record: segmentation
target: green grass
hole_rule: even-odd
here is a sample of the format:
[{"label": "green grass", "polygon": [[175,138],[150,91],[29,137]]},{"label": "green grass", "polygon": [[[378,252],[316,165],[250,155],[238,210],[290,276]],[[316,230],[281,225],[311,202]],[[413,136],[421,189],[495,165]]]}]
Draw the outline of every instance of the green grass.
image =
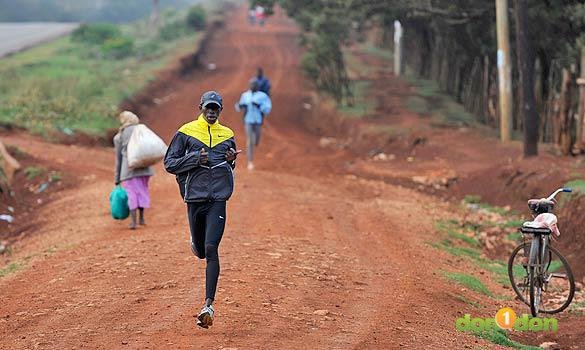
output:
[{"label": "green grass", "polygon": [[22,262],[14,262],[1,269],[0,267],[0,278],[6,277],[7,276],[23,268],[26,264]]},{"label": "green grass", "polygon": [[582,301],[576,302],[571,302],[573,303],[569,306],[569,310],[570,312],[579,316],[583,316],[585,315],[585,311],[581,309],[585,309],[585,300]]},{"label": "green grass", "polygon": [[[496,260],[477,259],[475,262],[479,267],[492,273],[495,279],[498,283],[508,285],[510,282],[509,278],[508,273],[507,263],[502,261]],[[521,266],[514,266],[520,270],[516,270],[517,274],[523,273],[523,270]]]},{"label": "green grass", "polygon": [[577,179],[570,181],[565,184],[564,187],[572,188],[574,192],[582,194],[585,194],[585,180],[581,179]]},{"label": "green grass", "polygon": [[454,245],[453,242],[447,239],[445,239],[437,243],[430,243],[434,247],[443,250],[449,253],[454,256],[461,257],[465,256],[476,260],[480,258],[481,252],[477,249],[473,248],[461,247]]},{"label": "green grass", "polygon": [[42,167],[33,166],[29,166],[24,169],[24,173],[26,177],[28,180],[32,180],[45,173],[46,169]]},{"label": "green grass", "polygon": [[365,64],[360,58],[349,50],[344,50],[344,57],[345,63],[349,78],[353,81],[361,79],[368,79],[373,78],[373,74],[376,70],[375,66]]},{"label": "green grass", "polygon": [[371,85],[371,81],[365,80],[357,80],[351,82],[351,88],[354,98],[354,102],[351,106],[347,104],[344,104],[338,107],[338,110],[348,117],[362,117],[367,115],[374,111],[376,107],[376,103],[370,96]]},{"label": "green grass", "polygon": [[[431,124],[438,126],[457,127],[474,125],[478,123],[475,117],[470,113],[466,111],[462,105],[454,101],[452,97],[440,91],[438,84],[432,80],[416,78],[412,73],[407,70],[405,78],[415,88],[418,95],[416,99],[408,99],[406,107],[415,113],[426,114],[428,110],[433,112]],[[426,103],[422,103],[420,99],[426,100]]]},{"label": "green grass", "polygon": [[469,289],[480,293],[490,297],[494,297],[494,294],[478,279],[474,276],[462,273],[452,272],[444,272],[445,277],[450,280]]},{"label": "green grass", "polygon": [[[509,284],[509,280],[507,268],[507,262],[496,260],[489,260],[481,257],[480,243],[476,238],[467,236],[459,231],[462,229],[474,231],[478,228],[473,225],[468,224],[462,227],[456,220],[442,220],[435,223],[435,227],[437,231],[447,235],[450,239],[444,239],[436,243],[430,244],[434,247],[445,251],[454,256],[461,257],[467,257],[480,268],[492,273],[496,281],[501,284]],[[454,240],[465,243],[468,246],[460,246],[455,244]]]},{"label": "green grass", "polygon": [[518,228],[522,226],[525,220],[519,219],[511,219],[507,221],[502,225],[501,226],[505,228]]},{"label": "green grass", "polygon": [[387,48],[382,48],[375,46],[373,43],[369,42],[361,46],[361,50],[365,53],[371,55],[376,56],[382,59],[387,60],[389,61],[388,64],[393,58],[393,52],[391,49]]},{"label": "green grass", "polygon": [[481,203],[481,201],[482,197],[479,195],[466,195],[463,200],[465,203],[472,204],[477,204]]},{"label": "green grass", "polygon": [[522,234],[518,232],[512,232],[514,233],[509,233],[506,237],[508,240],[513,241],[518,241],[522,238]]},{"label": "green grass", "polygon": [[446,234],[450,238],[464,242],[474,247],[479,247],[480,245],[479,241],[475,237],[469,236],[459,231],[460,227],[456,221],[450,220],[445,221],[439,221],[435,223],[435,227],[438,231]]},{"label": "green grass", "polygon": [[407,99],[406,106],[410,111],[420,114],[429,114],[431,109],[426,99],[423,98],[418,96],[411,96]]},{"label": "green grass", "polygon": [[[513,215],[514,212],[504,208],[503,207],[493,206],[487,203],[482,202],[482,197],[478,195],[466,195],[463,200],[464,203],[477,205],[481,209],[483,209],[495,213],[502,215]],[[516,225],[520,220],[514,220],[511,219],[506,223],[512,225],[512,224]],[[512,227],[510,226],[503,226],[506,227]],[[520,224],[524,221],[521,221],[520,223]]]},{"label": "green grass", "polygon": [[473,334],[480,338],[485,339],[495,344],[515,348],[513,349],[530,350],[536,350],[542,348],[522,344],[515,341],[509,339],[505,331],[500,329],[492,329],[479,332],[474,332]]},{"label": "green grass", "polygon": [[480,303],[470,300],[465,297],[461,295],[455,294],[450,294],[449,292],[449,295],[456,299],[461,301],[476,308],[481,308],[482,306]]},{"label": "green grass", "polygon": [[47,135],[53,130],[67,131],[67,129],[83,132],[92,135],[104,135],[107,130],[117,126],[116,116],[119,104],[139,91],[155,78],[155,72],[167,66],[172,58],[194,51],[195,45],[194,34],[179,37],[172,40],[163,40],[155,33],[145,30],[145,20],[121,28],[124,34],[135,40],[135,55],[121,59],[105,58],[86,44],[72,41],[66,37],[0,60],[0,122],[23,127],[35,133]]},{"label": "green grass", "polygon": [[56,171],[52,171],[49,175],[49,181],[52,182],[57,182],[61,180],[62,178],[62,174]]}]

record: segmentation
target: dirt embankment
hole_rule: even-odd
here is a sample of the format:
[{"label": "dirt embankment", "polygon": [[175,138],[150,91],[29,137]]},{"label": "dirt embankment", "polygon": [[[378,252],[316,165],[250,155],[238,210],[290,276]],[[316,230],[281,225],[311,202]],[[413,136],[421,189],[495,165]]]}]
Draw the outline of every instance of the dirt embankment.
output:
[{"label": "dirt embankment", "polygon": [[[311,106],[304,120],[308,131],[321,136],[321,148],[343,150],[354,156],[352,160],[337,164],[337,169],[342,173],[351,173],[361,177],[410,188],[453,202],[459,202],[469,195],[480,196],[482,202],[497,206],[508,207],[530,220],[526,203],[528,199],[545,197],[571,180],[585,177],[585,163],[582,157],[559,157],[551,145],[540,145],[540,156],[531,158],[523,158],[521,142],[500,143],[494,131],[486,127],[436,123],[430,115],[412,112],[406,107],[410,97],[417,96],[416,89],[404,81],[396,79],[386,68],[387,63],[376,56],[357,53],[359,59],[376,73],[366,78],[374,80],[370,92],[378,103],[375,111],[362,118],[345,118],[339,114],[331,103],[324,103],[314,94],[310,100]],[[557,211],[563,236],[558,244],[574,266],[580,280],[584,275],[580,263],[585,257],[585,233],[581,232],[583,200],[576,196],[571,196],[571,201],[563,200]]]}]

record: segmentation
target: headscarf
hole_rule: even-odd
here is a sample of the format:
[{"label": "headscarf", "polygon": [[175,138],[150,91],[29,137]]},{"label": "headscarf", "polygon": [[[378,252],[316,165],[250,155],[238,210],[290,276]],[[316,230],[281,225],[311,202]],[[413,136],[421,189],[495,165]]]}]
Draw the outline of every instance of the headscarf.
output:
[{"label": "headscarf", "polygon": [[139,123],[139,119],[137,115],[129,111],[123,111],[119,116],[119,120],[121,124],[120,129],[119,127],[120,132],[124,130],[127,127],[131,125],[135,125]]}]

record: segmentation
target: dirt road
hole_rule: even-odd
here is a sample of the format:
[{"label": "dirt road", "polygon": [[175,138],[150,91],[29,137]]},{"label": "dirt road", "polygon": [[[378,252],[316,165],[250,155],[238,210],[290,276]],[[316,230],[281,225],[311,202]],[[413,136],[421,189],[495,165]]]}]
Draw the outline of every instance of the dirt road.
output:
[{"label": "dirt road", "polygon": [[[494,345],[454,330],[454,321],[470,306],[452,296],[462,289],[441,278],[441,272],[455,267],[473,272],[474,268],[427,245],[434,238],[433,221],[448,215],[449,208],[436,199],[410,190],[352,176],[340,176],[334,169],[353,157],[347,153],[318,148],[319,139],[300,126],[308,94],[298,69],[300,52],[297,46],[297,32],[292,22],[279,14],[264,28],[247,26],[243,9],[238,11],[216,35],[204,59],[217,65],[215,71],[197,71],[190,78],[173,82],[164,93],[164,102],[149,109],[144,116],[147,123],[168,140],[180,125],[192,119],[201,92],[216,88],[223,94],[226,107],[221,120],[235,130],[240,145],[245,144],[241,117],[231,109],[257,66],[263,66],[273,83],[275,107],[264,130],[264,138],[258,152],[257,171],[247,172],[242,158],[237,170],[236,191],[228,206],[228,224],[220,250],[222,271],[218,288],[216,322],[210,330],[196,329],[194,317],[204,299],[204,263],[194,258],[189,249],[185,206],[181,201],[175,180],[159,166],[152,182],[153,208],[147,212],[148,226],[133,232],[126,229],[127,222],[115,222],[109,218],[107,196],[112,187],[113,151],[108,149],[47,144],[20,134],[4,141],[48,161],[60,163],[76,176],[80,186],[61,192],[53,202],[41,208],[33,224],[38,232],[15,247],[14,259],[28,262],[23,270],[0,280],[0,347],[5,349],[44,348],[150,349],[157,348],[254,349],[301,349],[402,348],[417,349],[490,348]],[[487,300],[477,316],[490,317],[500,304]]]},{"label": "dirt road", "polygon": [[79,24],[74,23],[0,23],[0,57],[2,57],[40,44],[71,33]]}]

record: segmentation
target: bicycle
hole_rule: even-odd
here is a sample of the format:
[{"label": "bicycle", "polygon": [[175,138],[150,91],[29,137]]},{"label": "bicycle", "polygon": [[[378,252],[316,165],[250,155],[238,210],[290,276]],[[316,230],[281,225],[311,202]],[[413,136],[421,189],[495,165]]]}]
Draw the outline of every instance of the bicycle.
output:
[{"label": "bicycle", "polygon": [[570,266],[564,256],[555,248],[551,244],[551,236],[555,239],[560,236],[557,226],[557,218],[552,212],[556,203],[555,196],[561,192],[573,192],[568,188],[560,188],[548,197],[539,199],[532,199],[527,202],[534,221],[526,222],[518,229],[525,241],[514,249],[508,261],[508,273],[512,287],[520,300],[530,306],[532,317],[537,317],[538,313],[552,314],[560,312],[567,308],[573,299],[575,291],[574,277]]}]

